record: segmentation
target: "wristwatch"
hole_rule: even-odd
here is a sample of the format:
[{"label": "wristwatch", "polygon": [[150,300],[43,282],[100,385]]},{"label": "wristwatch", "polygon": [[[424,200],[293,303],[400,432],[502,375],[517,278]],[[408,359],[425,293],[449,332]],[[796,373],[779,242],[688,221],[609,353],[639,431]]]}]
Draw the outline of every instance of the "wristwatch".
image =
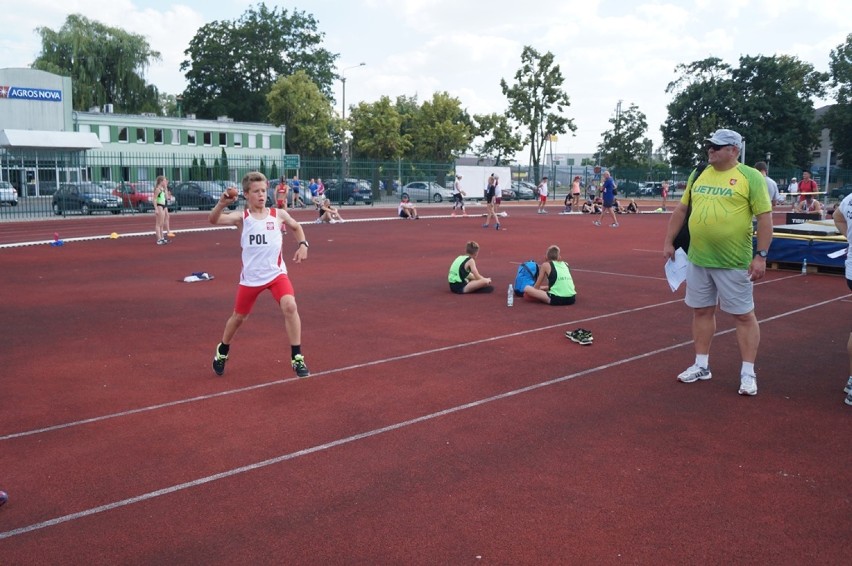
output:
[{"label": "wristwatch", "polygon": [[303,245],[307,248],[309,248],[309,245],[308,241],[304,240],[303,240],[298,243],[299,246]]},{"label": "wristwatch", "polygon": [[768,255],[768,252],[765,250],[760,250],[756,252],[756,254],[765,259]]}]

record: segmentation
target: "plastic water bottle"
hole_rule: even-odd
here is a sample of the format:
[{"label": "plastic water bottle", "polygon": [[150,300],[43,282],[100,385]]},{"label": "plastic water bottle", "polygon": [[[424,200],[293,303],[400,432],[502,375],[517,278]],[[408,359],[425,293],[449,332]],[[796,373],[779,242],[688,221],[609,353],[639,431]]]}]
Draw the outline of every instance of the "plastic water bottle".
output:
[{"label": "plastic water bottle", "polygon": [[801,272],[803,275],[807,274],[807,258],[803,259]]},{"label": "plastic water bottle", "polygon": [[513,306],[514,298],[514,292],[513,285],[509,284],[508,288],[507,299],[507,307],[511,307]]}]

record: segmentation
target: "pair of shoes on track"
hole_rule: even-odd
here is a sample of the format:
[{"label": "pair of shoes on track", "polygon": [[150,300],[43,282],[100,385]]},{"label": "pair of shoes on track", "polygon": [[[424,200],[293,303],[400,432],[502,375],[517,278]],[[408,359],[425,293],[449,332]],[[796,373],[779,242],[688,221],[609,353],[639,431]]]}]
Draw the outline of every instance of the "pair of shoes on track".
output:
[{"label": "pair of shoes on track", "polygon": [[[301,378],[305,378],[310,376],[310,372],[306,365],[304,357],[302,354],[297,354],[291,361],[291,365],[297,376]],[[228,355],[222,355],[219,351],[219,346],[217,345],[214,355],[212,366],[215,373],[219,376],[224,375],[225,365],[228,359]]]},{"label": "pair of shoes on track", "polygon": [[156,244],[159,245],[163,245],[171,243],[169,242],[171,241],[166,238],[161,238],[163,239],[157,240]]},{"label": "pair of shoes on track", "polygon": [[[693,365],[677,376],[678,381],[685,383],[692,383],[699,380],[708,380],[712,378],[712,372],[707,368],[703,368],[697,365]],[[740,395],[753,396],[757,394],[757,389],[756,376],[752,374],[744,374],[741,374],[740,386],[738,392]]]},{"label": "pair of shoes on track", "polygon": [[593,345],[593,337],[591,331],[580,328],[577,329],[572,331],[566,331],[565,336],[572,341],[581,345]]}]

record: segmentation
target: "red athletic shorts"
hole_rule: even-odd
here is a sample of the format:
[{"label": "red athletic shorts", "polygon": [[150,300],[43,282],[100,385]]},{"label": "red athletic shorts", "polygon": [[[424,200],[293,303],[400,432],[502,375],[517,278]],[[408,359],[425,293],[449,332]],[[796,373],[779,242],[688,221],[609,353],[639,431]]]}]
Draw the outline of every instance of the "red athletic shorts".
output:
[{"label": "red athletic shorts", "polygon": [[237,314],[244,315],[249,315],[259,295],[265,290],[270,290],[276,303],[280,303],[282,297],[286,295],[294,295],[294,290],[289,279],[286,274],[281,274],[273,280],[265,285],[259,286],[253,286],[238,285],[238,290],[235,302],[234,310]]},{"label": "red athletic shorts", "polygon": [[539,198],[540,202],[545,203],[546,203],[547,199],[547,196],[545,195],[540,195]]}]

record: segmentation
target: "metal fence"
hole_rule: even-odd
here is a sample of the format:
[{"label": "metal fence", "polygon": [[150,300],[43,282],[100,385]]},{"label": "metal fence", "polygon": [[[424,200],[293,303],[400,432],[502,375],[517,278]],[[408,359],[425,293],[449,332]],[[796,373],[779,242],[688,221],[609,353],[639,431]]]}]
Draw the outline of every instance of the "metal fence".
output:
[{"label": "metal fence", "polygon": [[[18,190],[18,205],[0,207],[0,219],[16,219],[81,213],[75,210],[57,210],[54,200],[56,190],[64,183],[97,182],[106,192],[118,194],[122,186],[142,182],[151,182],[159,175],[166,175],[174,185],[187,181],[238,181],[249,171],[259,170],[272,179],[283,177],[290,179],[297,174],[303,182],[319,177],[328,186],[344,187],[330,193],[339,205],[355,202],[359,204],[396,203],[405,185],[411,182],[428,182],[429,192],[421,201],[440,202],[447,199],[447,190],[453,182],[454,165],[445,163],[420,163],[403,160],[388,161],[330,158],[301,158],[299,170],[288,169],[284,158],[259,157],[248,152],[228,155],[224,152],[193,155],[141,153],[89,154],[82,152],[26,152],[12,153],[0,151],[0,180],[11,182]],[[650,171],[643,169],[632,170],[617,168],[612,170],[623,195],[632,196],[647,182],[672,181],[674,190],[685,184],[690,170]],[[551,199],[559,199],[568,192],[573,178],[578,175],[584,188],[599,180],[600,169],[593,166],[562,166],[544,166],[540,172],[550,177]],[[790,178],[801,176],[799,169],[773,169],[770,165],[770,174],[784,191]],[[831,169],[829,188],[852,184],[852,170]],[[536,182],[528,166],[511,166],[512,180]],[[346,186],[367,186],[372,191],[368,198],[349,199]],[[123,200],[119,207],[109,211],[118,214],[136,213],[137,207]],[[822,187],[825,171],[817,171],[815,177]]]}]

